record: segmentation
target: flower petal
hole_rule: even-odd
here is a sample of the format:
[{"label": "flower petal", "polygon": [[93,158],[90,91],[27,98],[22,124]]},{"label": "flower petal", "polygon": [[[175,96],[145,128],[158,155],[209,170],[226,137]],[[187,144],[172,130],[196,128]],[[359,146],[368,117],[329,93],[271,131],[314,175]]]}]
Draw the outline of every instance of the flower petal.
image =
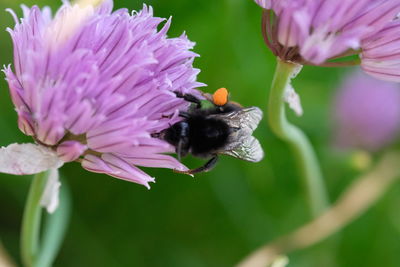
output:
[{"label": "flower petal", "polygon": [[77,141],[71,141],[73,140],[69,141],[65,141],[58,145],[57,150],[57,154],[59,158],[65,162],[73,161],[77,159],[80,155],[82,155],[87,148],[87,146]]},{"label": "flower petal", "polygon": [[114,177],[133,182],[143,185],[149,189],[150,187],[148,183],[150,182],[154,182],[154,178],[151,177],[144,172],[130,164],[126,161],[119,157],[111,154],[103,154],[101,158],[91,155],[86,155],[82,163],[82,167],[90,171],[100,173],[104,173]]}]

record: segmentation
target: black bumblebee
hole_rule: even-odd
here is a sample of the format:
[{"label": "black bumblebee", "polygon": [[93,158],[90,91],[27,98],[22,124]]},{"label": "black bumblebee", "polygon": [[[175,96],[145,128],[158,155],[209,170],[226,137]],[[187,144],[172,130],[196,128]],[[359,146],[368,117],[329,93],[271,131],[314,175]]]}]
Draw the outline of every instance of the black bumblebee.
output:
[{"label": "black bumblebee", "polygon": [[224,88],[220,88],[212,95],[205,94],[207,102],[211,103],[211,107],[203,109],[201,100],[192,95],[175,92],[177,96],[183,98],[187,101],[194,103],[188,112],[180,112],[180,116],[184,118],[184,120],[173,125],[161,132],[152,135],[166,141],[176,147],[176,151],[179,160],[190,152],[193,156],[204,158],[212,158],[202,166],[198,168],[186,171],[175,171],[180,173],[191,174],[209,171],[214,167],[218,159],[218,154],[226,154],[244,160],[252,162],[258,162],[263,158],[264,154],[259,142],[252,134],[262,118],[262,111],[256,107],[243,108],[239,104],[228,101],[228,91]]}]

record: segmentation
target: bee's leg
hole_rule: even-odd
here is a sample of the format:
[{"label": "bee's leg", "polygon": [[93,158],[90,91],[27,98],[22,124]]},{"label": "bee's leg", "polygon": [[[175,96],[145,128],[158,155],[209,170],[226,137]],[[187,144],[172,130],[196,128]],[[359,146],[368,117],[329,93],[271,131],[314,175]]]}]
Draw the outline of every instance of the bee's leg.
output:
[{"label": "bee's leg", "polygon": [[194,174],[202,172],[207,172],[213,169],[215,166],[218,160],[218,155],[214,155],[211,159],[207,161],[204,165],[198,168],[185,171],[174,170],[174,172],[178,173],[187,174],[191,175]]},{"label": "bee's leg", "polygon": [[180,111],[179,114],[179,116],[185,118],[186,119],[190,118],[191,114],[190,116],[190,113],[184,111]]},{"label": "bee's leg", "polygon": [[155,133],[151,133],[151,137],[156,138],[160,138],[161,136],[161,132],[157,132]]},{"label": "bee's leg", "polygon": [[187,153],[187,149],[183,147],[187,147],[186,146],[187,141],[186,138],[181,138],[179,141],[177,146],[176,147],[176,155],[178,156],[178,160],[181,161],[182,156],[185,156]]},{"label": "bee's leg", "polygon": [[174,115],[174,113],[168,115],[162,114],[161,117],[163,119],[171,119]]},{"label": "bee's leg", "polygon": [[181,161],[181,157],[187,155],[188,153],[188,141],[189,143],[188,135],[189,127],[188,123],[184,122],[182,122],[178,125],[180,125],[179,140],[177,145],[176,146],[176,153],[179,161]]},{"label": "bee's leg", "polygon": [[178,98],[182,98],[186,101],[196,104],[196,108],[201,108],[201,100],[199,99],[195,96],[191,94],[182,94],[181,92],[175,91],[174,92]]},{"label": "bee's leg", "polygon": [[[186,119],[190,117],[190,113],[183,111],[179,111],[179,116],[184,118]],[[174,113],[167,115],[162,114],[161,117],[161,118],[166,119],[171,119],[174,115]]]}]

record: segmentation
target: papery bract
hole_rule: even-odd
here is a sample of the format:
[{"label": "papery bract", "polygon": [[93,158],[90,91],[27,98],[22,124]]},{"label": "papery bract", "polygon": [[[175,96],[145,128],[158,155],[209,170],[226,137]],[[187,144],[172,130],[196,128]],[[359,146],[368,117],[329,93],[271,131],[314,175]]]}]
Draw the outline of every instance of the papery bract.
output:
[{"label": "papery bract", "polygon": [[50,169],[48,175],[47,182],[43,192],[43,194],[40,201],[41,206],[46,208],[48,213],[52,213],[57,209],[59,202],[59,192],[61,184],[59,177],[59,173],[58,169]]},{"label": "papery bract", "polygon": [[61,167],[63,163],[54,151],[50,149],[43,146],[42,146],[29,143],[25,144],[11,144],[6,147],[0,147],[0,172],[5,173],[19,175],[28,175],[43,172],[47,170]]}]

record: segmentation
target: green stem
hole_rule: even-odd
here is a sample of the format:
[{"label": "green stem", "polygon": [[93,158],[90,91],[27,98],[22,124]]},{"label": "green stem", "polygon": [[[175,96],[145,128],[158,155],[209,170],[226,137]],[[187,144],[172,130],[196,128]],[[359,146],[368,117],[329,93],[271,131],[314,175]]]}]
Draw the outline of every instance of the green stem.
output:
[{"label": "green stem", "polygon": [[71,210],[71,199],[69,189],[67,185],[64,181],[60,190],[60,202],[58,207],[56,211],[52,214],[46,214],[46,221],[44,225],[42,243],[40,253],[36,262],[36,266],[41,267],[50,267],[54,261],[57,255],[60,248],[66,232],[70,216]]},{"label": "green stem", "polygon": [[64,237],[70,213],[70,199],[68,187],[64,184],[61,188],[59,205],[56,211],[52,214],[47,214],[43,234],[42,242],[40,242],[40,232],[42,212],[42,208],[40,203],[49,175],[49,171],[37,174],[36,174],[33,179],[29,192],[24,212],[22,224],[21,237],[21,254],[23,263],[25,267],[50,267],[52,264],[58,252]]},{"label": "green stem", "polygon": [[281,139],[290,145],[294,153],[296,160],[301,172],[306,190],[308,200],[313,216],[317,216],[328,207],[328,199],[321,172],[315,153],[309,141],[304,133],[297,127],[291,124],[286,118],[284,98],[285,91],[298,67],[298,65],[288,62],[284,62],[278,59],[275,74],[270,91],[268,113],[269,124],[273,132]]},{"label": "green stem", "polygon": [[40,201],[47,181],[48,176],[48,172],[42,172],[34,176],[29,192],[24,211],[22,224],[21,237],[21,253],[22,259],[24,266],[29,267],[33,267],[38,253],[39,247],[39,243],[40,229],[42,209],[40,205]]}]

